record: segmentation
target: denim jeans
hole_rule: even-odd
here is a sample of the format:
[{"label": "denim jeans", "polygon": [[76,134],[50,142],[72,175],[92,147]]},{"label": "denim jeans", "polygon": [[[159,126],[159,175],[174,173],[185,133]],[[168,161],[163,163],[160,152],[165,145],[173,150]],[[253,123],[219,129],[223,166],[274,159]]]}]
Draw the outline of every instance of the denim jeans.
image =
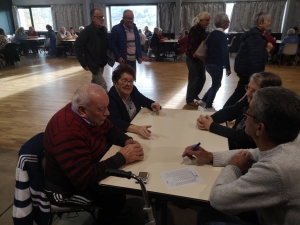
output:
[{"label": "denim jeans", "polygon": [[206,108],[212,108],[212,105],[215,98],[216,94],[221,86],[222,76],[223,78],[223,67],[221,66],[216,65],[212,64],[207,64],[206,66],[206,70],[210,75],[212,79],[212,84],[208,91],[207,91],[202,99],[202,101],[206,102]]},{"label": "denim jeans", "polygon": [[205,69],[205,67],[202,62],[195,62],[189,57],[186,58],[186,63],[189,71],[188,76],[188,81],[186,99],[186,103],[194,102],[192,101],[199,95],[202,90],[206,80]]}]

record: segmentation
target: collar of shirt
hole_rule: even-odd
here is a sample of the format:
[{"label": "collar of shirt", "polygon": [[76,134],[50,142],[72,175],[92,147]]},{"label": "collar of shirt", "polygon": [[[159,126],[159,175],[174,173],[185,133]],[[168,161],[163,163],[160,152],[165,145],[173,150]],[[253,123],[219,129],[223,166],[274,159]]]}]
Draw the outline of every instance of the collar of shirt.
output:
[{"label": "collar of shirt", "polygon": [[216,30],[218,30],[224,33],[224,29],[222,28],[216,28]]},{"label": "collar of shirt", "polygon": [[81,116],[77,110],[72,106],[71,107],[72,111],[74,112],[79,116],[88,124],[92,126],[94,126],[94,124],[93,124]]},{"label": "collar of shirt", "polygon": [[124,24],[123,22],[123,27],[127,30],[129,30],[131,32],[133,30],[133,26],[132,28],[127,28]]}]

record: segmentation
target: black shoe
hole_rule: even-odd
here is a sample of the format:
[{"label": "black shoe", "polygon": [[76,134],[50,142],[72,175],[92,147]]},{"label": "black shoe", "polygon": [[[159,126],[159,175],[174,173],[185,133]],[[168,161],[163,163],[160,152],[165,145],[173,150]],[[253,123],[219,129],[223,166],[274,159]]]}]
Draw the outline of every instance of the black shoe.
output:
[{"label": "black shoe", "polygon": [[127,218],[128,217],[133,214],[134,211],[132,207],[130,206],[126,206],[122,209],[121,213],[116,217],[119,219]]}]

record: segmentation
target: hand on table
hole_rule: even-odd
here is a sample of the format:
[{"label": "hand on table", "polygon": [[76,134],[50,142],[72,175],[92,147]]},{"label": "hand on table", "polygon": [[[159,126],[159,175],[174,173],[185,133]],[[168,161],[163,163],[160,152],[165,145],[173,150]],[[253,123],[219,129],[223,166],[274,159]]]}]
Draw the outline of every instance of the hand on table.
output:
[{"label": "hand on table", "polygon": [[159,103],[154,102],[154,103],[151,104],[152,111],[155,112],[159,112],[161,109],[161,107]]},{"label": "hand on table", "polygon": [[245,150],[242,150],[233,155],[229,163],[230,165],[234,165],[238,167],[242,172],[243,174],[247,173],[249,168],[250,168],[249,163],[248,163],[250,159],[251,153]]},{"label": "hand on table", "polygon": [[137,161],[143,160],[144,156],[144,154],[143,149],[139,143],[134,143],[136,144],[129,144],[127,145],[119,151],[125,157],[127,165],[129,163],[131,163]]},{"label": "hand on table", "polygon": [[206,116],[200,115],[198,119],[197,120],[197,125],[200,130],[205,130],[209,131],[210,126],[213,121],[212,117],[211,117],[207,115]]},{"label": "hand on table", "polygon": [[138,132],[135,132],[143,137],[143,138],[148,139],[151,137],[151,131],[147,129],[153,127],[150,125],[145,125],[143,126],[136,126],[136,131]]},{"label": "hand on table", "polygon": [[190,150],[196,145],[193,145],[186,147],[182,155],[182,156],[186,156],[191,159],[195,159],[195,157],[202,160],[207,161],[213,161],[213,154],[205,150],[201,147],[200,146],[195,150]]},{"label": "hand on table", "polygon": [[128,139],[125,143],[125,146],[131,144],[141,144],[137,141],[132,139]]}]

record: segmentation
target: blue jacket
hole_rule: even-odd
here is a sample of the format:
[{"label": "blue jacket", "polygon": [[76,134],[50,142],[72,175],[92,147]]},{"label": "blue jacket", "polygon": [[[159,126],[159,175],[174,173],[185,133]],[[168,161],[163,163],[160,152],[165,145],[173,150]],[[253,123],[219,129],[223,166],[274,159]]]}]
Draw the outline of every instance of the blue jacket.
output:
[{"label": "blue jacket", "polygon": [[18,44],[19,45],[20,44],[22,40],[27,40],[28,38],[27,34],[25,33],[21,33],[23,34],[15,34],[15,35],[12,40],[12,43]]},{"label": "blue jacket", "polygon": [[[295,43],[299,44],[299,37],[295,35],[289,35],[285,37],[282,42],[280,46],[280,48],[278,52],[278,54],[281,54],[283,50],[285,44],[288,43]],[[299,48],[298,51],[299,53]]]},{"label": "blue jacket", "polygon": [[[112,86],[108,93],[109,99],[109,103],[108,107],[110,114],[108,118],[114,125],[124,132],[126,132],[127,129],[130,125],[131,120],[130,119],[128,112],[125,105],[123,101],[117,92],[114,86]],[[155,102],[154,101],[146,97],[138,91],[138,90],[134,85],[130,96],[136,108],[136,115],[140,111],[142,107],[146,107],[151,110],[151,104]]]},{"label": "blue jacket", "polygon": [[[118,61],[119,57],[122,57],[126,63],[127,57],[127,38],[124,26],[123,25],[123,21],[121,21],[121,22],[113,27],[111,31],[110,43],[111,49],[112,50],[115,57],[115,60]],[[140,42],[140,37],[137,28],[135,24],[133,24],[133,28],[135,36],[136,54],[136,59],[142,58],[142,54]]]},{"label": "blue jacket", "polygon": [[238,76],[243,75],[250,76],[254,73],[261,72],[265,70],[265,65],[267,61],[268,57],[268,53],[266,49],[267,42],[264,36],[263,36],[258,28],[251,28],[250,30],[244,33],[241,37],[241,42],[239,50],[236,56],[235,61],[234,69]]},{"label": "blue jacket", "polygon": [[227,71],[231,71],[230,67],[228,49],[227,38],[226,34],[219,30],[214,30],[216,31],[211,32],[206,42],[207,48],[207,59],[206,64],[213,64],[221,67],[225,66],[226,70]]}]

